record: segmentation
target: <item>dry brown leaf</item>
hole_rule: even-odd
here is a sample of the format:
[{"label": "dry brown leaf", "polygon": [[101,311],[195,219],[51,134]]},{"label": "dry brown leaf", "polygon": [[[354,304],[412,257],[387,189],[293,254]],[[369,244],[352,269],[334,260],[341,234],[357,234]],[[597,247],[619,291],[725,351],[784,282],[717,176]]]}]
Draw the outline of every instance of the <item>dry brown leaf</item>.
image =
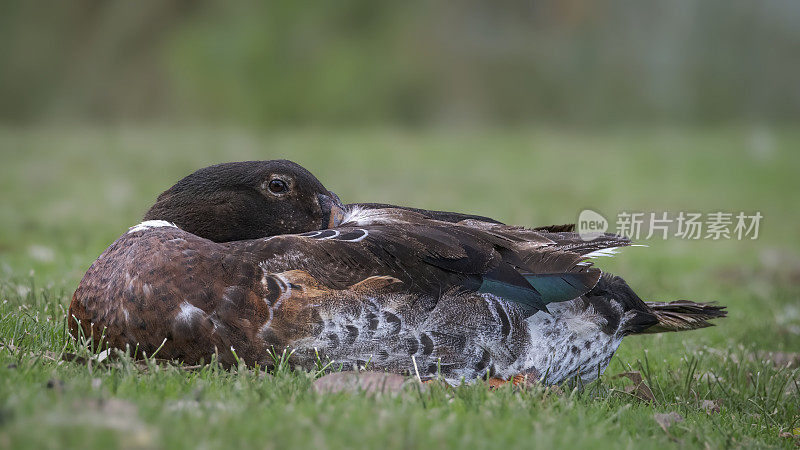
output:
[{"label": "dry brown leaf", "polygon": [[655,403],[656,400],[652,391],[648,385],[644,381],[640,373],[635,371],[625,372],[615,375],[615,378],[623,377],[628,379],[633,382],[633,385],[624,388],[624,392],[645,401]]},{"label": "dry brown leaf", "polygon": [[640,372],[635,371],[632,371],[628,372],[623,372],[615,375],[614,377],[616,378],[620,378],[622,377],[627,378],[633,382],[634,384],[638,384],[643,382],[643,378],[640,373]]}]

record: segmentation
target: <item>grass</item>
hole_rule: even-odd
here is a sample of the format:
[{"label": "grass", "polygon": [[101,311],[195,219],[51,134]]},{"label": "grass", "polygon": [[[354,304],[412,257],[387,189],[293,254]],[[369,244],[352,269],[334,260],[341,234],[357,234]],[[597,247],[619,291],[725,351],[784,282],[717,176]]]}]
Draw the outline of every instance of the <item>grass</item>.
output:
[{"label": "grass", "polygon": [[[784,367],[766,352],[800,353],[800,209],[797,204],[800,133],[790,130],[729,129],[576,131],[555,129],[449,132],[380,130],[332,131],[308,129],[256,134],[239,130],[130,128],[112,129],[0,129],[0,193],[0,428],[0,448],[49,447],[319,447],[532,447],[657,448],[679,445],[695,447],[797,446],[800,420],[797,365]],[[83,272],[101,251],[140,217],[159,192],[190,171],[217,161],[288,157],[306,166],[346,201],[385,201],[430,208],[469,211],[525,225],[572,222],[582,208],[591,208],[613,219],[619,211],[760,211],[764,216],[758,240],[648,240],[649,248],[633,248],[618,257],[601,261],[601,267],[622,274],[645,299],[717,300],[729,307],[729,316],[713,328],[687,333],[627,338],[600,381],[581,390],[538,388],[522,391],[506,388],[491,392],[481,385],[451,389],[435,386],[411,388],[396,396],[313,393],[313,375],[281,367],[271,374],[245,369],[227,372],[211,366],[195,370],[153,363],[142,366],[126,359],[110,363],[60,361],[62,353],[87,351],[67,338],[64,328],[65,308]],[[657,400],[647,403],[624,391],[631,382],[613,375],[632,370],[641,372]],[[652,415],[676,411],[685,419],[663,431]],[[720,412],[706,413],[704,399],[717,402]]]}]

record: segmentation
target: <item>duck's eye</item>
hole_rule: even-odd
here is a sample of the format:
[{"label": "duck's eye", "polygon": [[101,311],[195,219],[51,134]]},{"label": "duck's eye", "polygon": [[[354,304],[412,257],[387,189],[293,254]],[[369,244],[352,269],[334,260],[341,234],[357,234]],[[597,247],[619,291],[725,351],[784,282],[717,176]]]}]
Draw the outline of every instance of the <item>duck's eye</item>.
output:
[{"label": "duck's eye", "polygon": [[275,194],[279,194],[287,192],[289,188],[288,187],[287,183],[282,180],[278,179],[273,179],[268,183],[268,187],[269,191]]}]

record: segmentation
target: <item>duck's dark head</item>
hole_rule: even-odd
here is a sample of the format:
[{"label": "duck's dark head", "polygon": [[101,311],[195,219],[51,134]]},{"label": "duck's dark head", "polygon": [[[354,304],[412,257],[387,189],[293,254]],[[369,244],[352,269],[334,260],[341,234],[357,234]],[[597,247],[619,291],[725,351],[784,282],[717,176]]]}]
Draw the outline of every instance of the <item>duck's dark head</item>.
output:
[{"label": "duck's dark head", "polygon": [[326,189],[316,177],[296,163],[285,160],[270,160],[226,163],[203,168],[184,178],[160,195],[155,203],[145,215],[144,220],[166,220],[191,233],[218,242],[252,239],[282,234],[300,233],[336,226],[342,215],[341,204],[337,196]]}]

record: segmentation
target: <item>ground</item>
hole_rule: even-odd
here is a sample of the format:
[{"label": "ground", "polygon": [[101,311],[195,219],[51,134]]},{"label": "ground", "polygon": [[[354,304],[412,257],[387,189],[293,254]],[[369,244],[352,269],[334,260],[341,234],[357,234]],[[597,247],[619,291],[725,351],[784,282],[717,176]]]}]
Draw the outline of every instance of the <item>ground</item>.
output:
[{"label": "ground", "polygon": [[[352,447],[589,447],[598,448],[795,446],[800,438],[800,375],[797,368],[800,345],[800,180],[800,131],[729,125],[716,128],[576,131],[567,129],[426,131],[382,130],[331,131],[312,129],[272,132],[194,128],[88,128],[0,129],[0,231],[0,448],[79,446],[90,448],[123,447]],[[580,389],[542,387],[488,389],[482,384],[452,389],[436,385],[410,386],[397,395],[318,394],[312,389],[315,373],[293,372],[284,366],[270,375],[251,370],[224,371],[215,367],[187,370],[169,365],[60,360],[66,353],[88,354],[69,340],[64,328],[65,309],[83,272],[108,244],[138,221],[158,193],[195,168],[228,160],[288,158],[304,164],[345,201],[392,202],[427,208],[456,210],[491,216],[510,223],[530,225],[571,222],[587,207],[615,220],[618,212],[760,212],[764,216],[757,240],[650,239],[599,265],[624,276],[645,300],[689,299],[724,303],[730,315],[712,328],[691,332],[627,338],[600,381]],[[615,374],[639,371],[654,397],[652,402],[626,378]],[[675,412],[684,420],[661,426],[654,415]]]}]

